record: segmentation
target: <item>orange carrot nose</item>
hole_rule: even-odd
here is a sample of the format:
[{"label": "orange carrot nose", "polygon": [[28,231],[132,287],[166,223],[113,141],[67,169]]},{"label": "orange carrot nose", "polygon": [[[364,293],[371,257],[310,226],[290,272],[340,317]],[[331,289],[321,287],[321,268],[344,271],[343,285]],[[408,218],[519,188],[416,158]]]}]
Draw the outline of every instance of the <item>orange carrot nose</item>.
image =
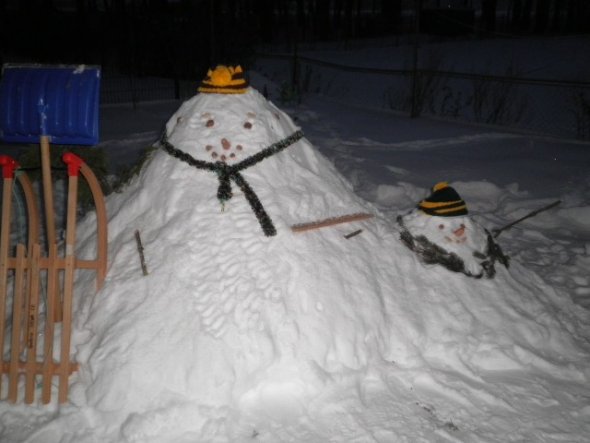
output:
[{"label": "orange carrot nose", "polygon": [[464,225],[460,225],[462,226],[452,232],[454,233],[453,234],[458,237],[463,236],[465,232],[465,228],[466,229]]}]

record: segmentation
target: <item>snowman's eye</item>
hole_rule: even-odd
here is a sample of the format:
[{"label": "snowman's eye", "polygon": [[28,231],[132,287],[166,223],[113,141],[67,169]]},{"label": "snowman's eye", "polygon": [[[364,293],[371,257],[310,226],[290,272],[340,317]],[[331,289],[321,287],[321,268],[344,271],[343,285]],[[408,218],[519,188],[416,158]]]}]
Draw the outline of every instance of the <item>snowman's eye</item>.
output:
[{"label": "snowman's eye", "polygon": [[213,119],[209,119],[209,121],[208,119],[205,125],[207,126],[205,127],[210,127],[214,126],[214,121]]},{"label": "snowman's eye", "polygon": [[245,122],[243,126],[243,127],[247,129],[251,129],[252,127],[252,123],[248,122]]},{"label": "snowman's eye", "polygon": [[438,228],[441,230],[443,230],[445,226],[443,224],[439,224],[441,225],[438,225]]}]

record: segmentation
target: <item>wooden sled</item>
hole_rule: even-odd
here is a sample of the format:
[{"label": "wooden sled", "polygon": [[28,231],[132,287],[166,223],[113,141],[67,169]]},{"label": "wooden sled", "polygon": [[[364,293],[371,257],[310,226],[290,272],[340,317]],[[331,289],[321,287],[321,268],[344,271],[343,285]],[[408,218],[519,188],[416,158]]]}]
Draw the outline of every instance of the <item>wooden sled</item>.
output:
[{"label": "wooden sled", "polygon": [[[41,400],[45,405],[51,401],[53,376],[58,376],[58,400],[61,404],[67,401],[69,376],[79,368],[77,364],[70,361],[73,286],[77,269],[95,270],[97,291],[103,286],[107,271],[107,222],[104,198],[99,182],[90,168],[76,155],[67,152],[63,157],[68,169],[68,187],[66,233],[65,244],[60,245],[50,239],[55,239],[55,233],[48,230],[48,243],[45,256],[39,242],[39,212],[31,182],[25,173],[21,172],[16,175],[26,200],[28,234],[27,245],[18,244],[11,249],[12,197],[17,162],[7,156],[0,156],[0,165],[3,171],[2,220],[0,235],[0,357],[5,355],[5,339],[10,336],[8,361],[2,360],[0,366],[0,400],[4,399],[3,384],[6,378],[8,382],[7,400],[13,403],[18,401],[19,381],[24,375],[24,401],[28,404],[35,402],[37,387],[41,386]],[[96,209],[97,231],[96,259],[84,260],[76,258],[75,253],[78,182],[80,173],[86,181],[92,193]],[[12,301],[12,312],[7,312],[8,301]],[[54,348],[58,341],[60,351],[57,357]],[[58,335],[55,327],[61,323]]]}]

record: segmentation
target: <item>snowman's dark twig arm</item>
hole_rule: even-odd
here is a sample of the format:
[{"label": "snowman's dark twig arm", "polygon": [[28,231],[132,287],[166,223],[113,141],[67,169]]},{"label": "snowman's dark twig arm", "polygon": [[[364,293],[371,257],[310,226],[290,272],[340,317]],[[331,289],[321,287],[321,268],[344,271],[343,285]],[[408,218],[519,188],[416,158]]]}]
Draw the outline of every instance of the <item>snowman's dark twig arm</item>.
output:
[{"label": "snowman's dark twig arm", "polygon": [[510,228],[516,224],[521,222],[542,212],[550,209],[556,206],[562,202],[559,200],[539,209],[535,210],[524,216],[500,228],[497,228],[492,230],[494,238],[498,237],[500,233]]}]

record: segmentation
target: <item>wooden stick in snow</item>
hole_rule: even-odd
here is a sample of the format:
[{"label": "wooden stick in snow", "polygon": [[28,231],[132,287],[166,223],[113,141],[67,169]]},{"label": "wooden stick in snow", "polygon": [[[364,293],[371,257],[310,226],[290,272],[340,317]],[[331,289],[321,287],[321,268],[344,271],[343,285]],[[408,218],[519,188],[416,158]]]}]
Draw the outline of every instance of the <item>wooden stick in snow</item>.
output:
[{"label": "wooden stick in snow", "polygon": [[148,272],[145,260],[144,253],[144,249],[141,240],[139,230],[135,230],[135,237],[137,245],[138,253],[139,253],[142,271],[144,276],[148,276]]},{"label": "wooden stick in snow", "polygon": [[342,216],[329,218],[317,221],[306,223],[299,224],[291,226],[292,232],[298,233],[321,228],[334,225],[339,224],[368,219],[373,217],[373,214],[363,213],[356,213]]},{"label": "wooden stick in snow", "polygon": [[344,235],[344,238],[348,240],[349,239],[361,233],[362,233],[363,230],[361,229],[359,229],[355,231],[348,234]]}]

